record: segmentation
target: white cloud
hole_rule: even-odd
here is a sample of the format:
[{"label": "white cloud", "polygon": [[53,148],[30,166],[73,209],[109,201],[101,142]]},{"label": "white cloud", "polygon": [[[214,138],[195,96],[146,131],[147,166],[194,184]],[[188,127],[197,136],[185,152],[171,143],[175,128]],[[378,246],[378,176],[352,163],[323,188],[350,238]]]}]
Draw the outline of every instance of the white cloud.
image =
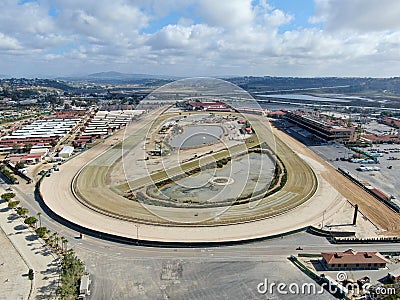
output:
[{"label": "white cloud", "polygon": [[9,50],[18,50],[22,48],[18,41],[14,38],[7,36],[4,34],[0,32],[0,51]]},{"label": "white cloud", "polygon": [[246,27],[253,22],[254,18],[254,12],[251,0],[221,0],[217,1],[213,0],[204,0],[199,2],[199,9],[200,15],[204,20],[209,25],[213,26],[236,29],[242,27]]},{"label": "white cloud", "polygon": [[42,4],[42,6],[35,2],[30,2],[18,6],[17,1],[5,0],[0,2],[0,10],[2,14],[0,18],[0,31],[7,35],[8,37],[13,39],[16,44],[21,45],[17,48],[26,48],[26,50],[36,50],[56,45],[62,38],[60,35],[55,33],[56,29],[50,16],[48,16],[47,11],[48,7]]},{"label": "white cloud", "polygon": [[315,0],[316,8],[316,14],[311,19],[312,22],[323,22],[328,30],[348,30],[365,31],[400,30],[400,25],[399,19],[400,13],[400,1],[396,0],[351,0],[347,1],[339,0]]},{"label": "white cloud", "polygon": [[62,8],[56,22],[59,28],[67,34],[79,37],[82,40],[91,43],[105,44],[116,43],[116,44],[129,42],[132,43],[137,36],[139,31],[147,25],[149,18],[137,7],[124,0],[115,0],[111,1],[105,0],[88,0],[84,1],[68,0],[59,0],[58,3]]},{"label": "white cloud", "polygon": [[177,24],[179,25],[169,25],[163,28],[159,31],[150,37],[148,43],[152,48],[154,50],[170,49],[189,50],[206,50],[210,48],[215,45],[213,39],[217,35],[222,32],[220,30],[202,24],[196,25],[191,25],[187,26]]},{"label": "white cloud", "polygon": [[[400,45],[400,24],[397,19],[400,14],[400,0],[316,0],[316,14],[310,17],[311,21],[318,24],[311,28],[291,28],[282,33],[282,26],[290,24],[296,16],[275,8],[265,0],[102,0],[41,0],[20,5],[14,0],[2,0],[0,4],[0,69],[10,68],[12,62],[21,63],[16,70],[34,71],[46,67],[50,72],[81,73],[113,69],[123,71],[153,73],[171,73],[179,75],[247,74],[262,75],[358,75],[380,76],[385,73],[389,76],[398,74],[396,67],[399,63],[398,52]],[[172,13],[179,16],[177,20],[160,28],[151,28],[152,34],[142,32]],[[52,6],[59,12],[56,17],[49,16],[48,12]],[[12,55],[20,57],[14,60]]]}]

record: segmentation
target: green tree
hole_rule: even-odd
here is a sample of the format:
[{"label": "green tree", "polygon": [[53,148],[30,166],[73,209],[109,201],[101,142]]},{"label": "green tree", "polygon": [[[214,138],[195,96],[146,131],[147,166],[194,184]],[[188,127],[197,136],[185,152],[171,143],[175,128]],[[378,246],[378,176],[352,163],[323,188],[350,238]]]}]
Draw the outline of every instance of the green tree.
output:
[{"label": "green tree", "polygon": [[3,166],[2,166],[0,170],[2,174],[8,178],[12,183],[16,183],[17,181],[17,180],[13,174],[7,169]]},{"label": "green tree", "polygon": [[48,244],[52,247],[54,247],[54,243],[55,233],[54,233],[50,235],[49,235],[47,240]]},{"label": "green tree", "polygon": [[82,261],[78,258],[76,256],[73,250],[69,249],[70,250],[64,252],[61,263],[62,268],[61,277],[61,286],[57,289],[57,293],[61,299],[72,299],[77,297],[77,287],[80,279],[83,274],[84,270],[84,265]]},{"label": "green tree", "polygon": [[19,169],[23,169],[25,166],[23,162],[17,162],[15,166],[15,168],[19,170]]},{"label": "green tree", "polygon": [[21,207],[17,207],[16,211],[19,216],[23,217],[30,212],[29,211],[27,208]]},{"label": "green tree", "polygon": [[46,227],[40,227],[35,230],[35,231],[37,235],[41,238],[44,238],[47,233],[47,231],[48,231]]},{"label": "green tree", "polygon": [[33,280],[34,278],[34,270],[33,269],[29,269],[28,274],[28,276],[29,280]]},{"label": "green tree", "polygon": [[15,193],[5,193],[1,195],[1,199],[4,200],[8,201],[15,197],[16,196]]},{"label": "green tree", "polygon": [[61,238],[58,236],[56,236],[55,239],[55,248],[58,249],[60,248],[59,243],[59,242]]},{"label": "green tree", "polygon": [[31,148],[32,150],[33,145],[31,144],[25,144],[23,148],[24,152],[28,152],[26,153],[30,152]]},{"label": "green tree", "polygon": [[14,152],[16,152],[20,150],[20,145],[16,143],[14,144],[13,144],[12,148]]},{"label": "green tree", "polygon": [[67,251],[67,245],[68,241],[65,237],[61,237],[62,247],[62,251]]},{"label": "green tree", "polygon": [[36,224],[38,220],[35,217],[31,216],[29,217],[27,217],[24,221],[24,223],[30,226],[34,225]]},{"label": "green tree", "polygon": [[52,234],[51,238],[52,242],[52,246],[56,249],[60,248],[59,247],[59,243],[58,245],[59,239],[60,241],[59,234],[56,232]]},{"label": "green tree", "polygon": [[12,201],[8,203],[8,208],[14,208],[18,206],[20,202],[21,201]]}]

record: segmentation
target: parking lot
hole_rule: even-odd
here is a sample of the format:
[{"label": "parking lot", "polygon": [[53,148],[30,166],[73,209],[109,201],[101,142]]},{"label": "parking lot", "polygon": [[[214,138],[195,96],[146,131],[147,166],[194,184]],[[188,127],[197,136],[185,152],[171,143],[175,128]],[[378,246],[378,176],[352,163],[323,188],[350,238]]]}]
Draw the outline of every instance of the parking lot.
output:
[{"label": "parking lot", "polygon": [[[362,162],[356,163],[348,161],[356,152],[339,143],[329,142],[331,143],[323,143],[312,135],[308,136],[301,130],[284,120],[280,120],[274,123],[274,124],[281,129],[307,146],[317,154],[331,164],[336,168],[340,167],[347,170],[357,178],[368,182],[375,187],[392,197],[392,201],[400,205],[400,192],[396,186],[400,177],[400,145],[394,144],[385,144],[373,145],[372,147],[362,148],[363,151],[368,151],[375,155],[379,155],[377,164],[363,164]],[[376,129],[377,133],[382,134],[383,132],[390,131],[391,127],[376,122],[372,125],[371,121],[368,125],[373,127],[377,125]],[[356,170],[361,167],[378,167],[380,171],[369,171],[363,172]]]},{"label": "parking lot", "polygon": [[[384,156],[378,158],[378,164],[372,164],[367,166],[375,166],[380,168],[380,171],[361,172],[356,170],[358,168],[363,164],[359,163],[354,163],[347,161],[343,161],[340,159],[346,159],[351,157],[355,152],[339,144],[331,144],[333,145],[310,146],[311,149],[337,168],[340,167],[347,170],[359,179],[367,181],[373,186],[379,189],[389,195],[394,197],[393,201],[400,204],[400,192],[396,186],[397,186],[400,175],[400,152],[395,152],[395,149],[400,149],[400,145],[386,145],[384,144],[377,146],[372,147],[381,150],[387,153],[380,153]],[[365,148],[366,151],[371,148]],[[395,158],[389,160],[389,157]]]},{"label": "parking lot", "polygon": [[379,123],[376,121],[372,121],[365,124],[363,124],[364,129],[368,132],[378,135],[389,134],[395,134],[399,131],[387,125]]}]

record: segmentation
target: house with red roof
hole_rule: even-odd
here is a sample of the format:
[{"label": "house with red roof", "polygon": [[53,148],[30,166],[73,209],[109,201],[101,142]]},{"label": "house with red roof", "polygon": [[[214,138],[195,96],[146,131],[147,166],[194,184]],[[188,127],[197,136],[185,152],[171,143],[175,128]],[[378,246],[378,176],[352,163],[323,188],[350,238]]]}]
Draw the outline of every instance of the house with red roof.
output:
[{"label": "house with red roof", "polygon": [[374,269],[385,268],[388,261],[385,257],[378,252],[360,252],[350,249],[343,252],[327,252],[321,253],[322,257],[322,261],[329,270],[355,270]]}]

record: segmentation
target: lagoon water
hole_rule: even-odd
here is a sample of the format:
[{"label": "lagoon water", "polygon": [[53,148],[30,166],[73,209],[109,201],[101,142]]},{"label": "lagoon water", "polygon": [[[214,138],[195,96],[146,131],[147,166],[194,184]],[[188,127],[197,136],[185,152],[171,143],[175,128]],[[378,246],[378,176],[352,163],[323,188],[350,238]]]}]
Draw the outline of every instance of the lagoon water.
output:
[{"label": "lagoon water", "polygon": [[338,102],[347,103],[351,101],[348,99],[329,98],[325,97],[320,97],[308,95],[298,94],[273,94],[271,95],[258,95],[259,97],[266,98],[272,98],[270,99],[276,98],[292,100],[305,101],[328,102]]}]

